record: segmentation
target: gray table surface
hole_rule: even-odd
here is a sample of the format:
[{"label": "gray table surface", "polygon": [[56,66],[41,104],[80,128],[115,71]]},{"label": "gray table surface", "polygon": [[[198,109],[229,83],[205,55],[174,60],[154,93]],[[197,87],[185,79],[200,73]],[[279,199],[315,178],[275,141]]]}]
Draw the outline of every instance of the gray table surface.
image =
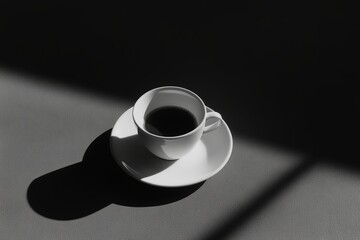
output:
[{"label": "gray table surface", "polygon": [[1,70],[0,75],[0,239],[150,239],[278,239],[360,239],[360,200],[359,175],[324,163],[313,164],[304,153],[287,150],[244,138],[234,133],[234,148],[228,164],[216,175],[203,183],[186,188],[174,189],[158,189],[135,182],[115,166],[108,151],[107,139],[111,128],[121,114],[134,104],[128,100],[113,99],[43,82],[25,75],[11,73]]}]

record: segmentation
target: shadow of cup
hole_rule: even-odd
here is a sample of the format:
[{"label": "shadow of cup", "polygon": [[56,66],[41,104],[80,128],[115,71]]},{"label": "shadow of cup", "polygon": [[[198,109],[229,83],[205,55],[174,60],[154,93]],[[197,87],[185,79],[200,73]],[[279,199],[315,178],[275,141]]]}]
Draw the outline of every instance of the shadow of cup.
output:
[{"label": "shadow of cup", "polygon": [[145,184],[130,177],[116,164],[110,152],[109,146],[109,142],[111,130],[108,130],[95,139],[90,145],[84,154],[83,161],[51,172],[39,177],[32,181],[28,188],[27,195],[27,199],[32,209],[39,214],[48,218],[60,220],[70,220],[84,217],[96,212],[113,203],[124,206],[135,207],[159,206],[178,201],[190,195],[202,186],[204,182],[185,187],[169,188],[158,187]]}]

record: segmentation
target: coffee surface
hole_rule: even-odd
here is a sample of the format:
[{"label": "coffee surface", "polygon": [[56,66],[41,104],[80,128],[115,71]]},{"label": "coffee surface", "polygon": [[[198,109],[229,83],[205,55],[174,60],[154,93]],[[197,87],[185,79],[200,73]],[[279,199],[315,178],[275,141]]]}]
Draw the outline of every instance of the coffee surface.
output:
[{"label": "coffee surface", "polygon": [[177,136],[185,134],[191,131],[197,127],[197,122],[195,116],[187,110],[183,108],[171,106],[164,107],[158,108],[152,111],[146,116],[145,121],[145,129],[149,132],[157,135],[164,136]]}]

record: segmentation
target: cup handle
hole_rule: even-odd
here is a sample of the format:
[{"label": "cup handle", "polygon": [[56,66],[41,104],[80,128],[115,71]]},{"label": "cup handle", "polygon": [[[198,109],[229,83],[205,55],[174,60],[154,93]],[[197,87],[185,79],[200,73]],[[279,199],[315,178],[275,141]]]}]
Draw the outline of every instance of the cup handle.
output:
[{"label": "cup handle", "polygon": [[219,127],[221,124],[222,117],[219,113],[215,112],[207,112],[205,118],[206,118],[205,123],[206,125],[206,121],[211,118],[217,118],[218,120],[216,122],[204,127],[203,133],[207,133],[212,131]]}]

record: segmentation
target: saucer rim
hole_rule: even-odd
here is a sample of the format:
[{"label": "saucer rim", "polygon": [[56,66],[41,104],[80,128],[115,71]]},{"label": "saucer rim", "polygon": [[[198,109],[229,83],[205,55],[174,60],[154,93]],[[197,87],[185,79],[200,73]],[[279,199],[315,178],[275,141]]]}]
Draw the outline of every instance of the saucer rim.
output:
[{"label": "saucer rim", "polygon": [[[113,127],[110,135],[110,150],[113,157],[118,166],[120,166],[123,171],[125,172],[134,179],[142,183],[144,183],[152,186],[169,188],[184,187],[194,185],[205,181],[210,178],[214,176],[222,170],[229,160],[231,156],[233,148],[233,140],[231,131],[224,119],[221,119],[221,125],[225,125],[224,126],[228,135],[229,141],[228,148],[226,156],[222,162],[217,169],[208,173],[203,175],[202,177],[195,181],[191,181],[187,183],[182,184],[164,185],[154,183],[147,181],[143,180],[146,178],[141,178],[136,174],[131,171],[124,166],[124,162],[120,160],[121,161],[118,161],[113,151],[112,143],[112,139],[111,139],[114,135],[113,134],[115,130],[115,127],[120,119],[125,113],[133,108],[133,106],[131,107],[126,109],[119,117],[116,121]],[[205,106],[207,111],[214,112],[214,111],[211,107]],[[169,160],[163,159],[158,159],[161,160],[167,161]],[[182,160],[181,159],[181,158],[177,160],[176,161]],[[130,120],[134,121],[132,118]],[[137,127],[135,123],[134,123],[136,127]]]}]

